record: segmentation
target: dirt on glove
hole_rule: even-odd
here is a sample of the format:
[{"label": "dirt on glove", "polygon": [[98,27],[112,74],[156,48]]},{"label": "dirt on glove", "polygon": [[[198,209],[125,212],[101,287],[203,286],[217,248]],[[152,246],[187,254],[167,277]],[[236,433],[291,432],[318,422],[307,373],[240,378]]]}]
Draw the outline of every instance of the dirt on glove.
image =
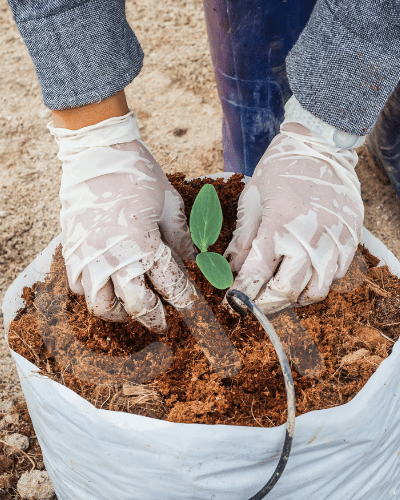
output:
[{"label": "dirt on glove", "polygon": [[[195,263],[185,262],[190,274],[239,354],[243,365],[234,377],[221,379],[212,369],[202,350],[178,313],[165,302],[169,331],[162,336],[151,332],[133,319],[127,324],[105,322],[87,311],[84,297],[72,293],[69,289],[61,250],[58,246],[50,272],[43,282],[24,288],[23,295],[25,306],[10,325],[9,342],[12,349],[38,366],[42,373],[71,389],[98,408],[132,413],[175,422],[272,427],[285,423],[287,415],[286,394],[282,372],[272,344],[258,321],[250,314],[243,318],[221,303],[226,291],[216,289],[205,279]],[[322,302],[295,309],[299,319],[316,344],[323,358],[324,370],[315,378],[302,376],[292,367],[296,398],[296,415],[341,405],[351,400],[362,388],[384,359],[390,355],[394,343],[400,335],[400,310],[398,306],[400,295],[400,279],[390,273],[387,266],[376,267],[380,261],[360,245],[359,249],[368,265],[367,277],[357,289],[347,292],[331,291]],[[169,175],[171,182],[184,198],[187,218],[195,198],[204,183],[213,183],[221,201],[224,220],[220,237],[209,250],[222,254],[230,241],[235,225],[238,198],[243,188],[241,175],[235,174],[228,181],[207,179],[187,182],[183,174]],[[151,380],[133,380],[129,377],[135,364],[130,358],[153,342],[161,342],[172,350],[173,360],[168,369]],[[114,361],[113,370],[109,370],[109,361]]]}]

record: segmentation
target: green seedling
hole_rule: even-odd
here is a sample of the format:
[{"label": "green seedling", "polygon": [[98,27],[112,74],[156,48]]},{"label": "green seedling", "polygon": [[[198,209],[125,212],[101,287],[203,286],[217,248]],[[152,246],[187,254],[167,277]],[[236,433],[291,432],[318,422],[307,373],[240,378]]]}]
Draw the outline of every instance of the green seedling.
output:
[{"label": "green seedling", "polygon": [[216,242],[221,230],[223,217],[220,202],[214,186],[210,184],[206,184],[201,189],[196,198],[191,211],[190,218],[190,230],[193,242],[199,248],[200,252],[196,258],[196,263],[208,281],[215,287],[219,289],[225,289],[230,287],[233,283],[233,275],[229,264],[225,258],[221,255],[216,253],[207,251],[209,246]]}]

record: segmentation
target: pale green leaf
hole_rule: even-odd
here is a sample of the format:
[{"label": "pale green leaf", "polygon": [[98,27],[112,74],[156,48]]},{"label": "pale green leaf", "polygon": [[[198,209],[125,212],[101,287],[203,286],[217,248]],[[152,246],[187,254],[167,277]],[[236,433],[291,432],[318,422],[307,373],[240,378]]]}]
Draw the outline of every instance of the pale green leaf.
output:
[{"label": "pale green leaf", "polygon": [[206,278],[215,288],[222,289],[229,288],[233,283],[233,275],[229,264],[225,258],[221,255],[213,252],[199,253],[196,258],[196,263]]},{"label": "pale green leaf", "polygon": [[191,211],[190,220],[190,230],[192,238],[195,244],[201,252],[205,252],[209,246],[215,243],[220,233],[222,225],[222,211],[218,196],[214,186],[210,184],[206,184],[201,189],[196,198]]}]

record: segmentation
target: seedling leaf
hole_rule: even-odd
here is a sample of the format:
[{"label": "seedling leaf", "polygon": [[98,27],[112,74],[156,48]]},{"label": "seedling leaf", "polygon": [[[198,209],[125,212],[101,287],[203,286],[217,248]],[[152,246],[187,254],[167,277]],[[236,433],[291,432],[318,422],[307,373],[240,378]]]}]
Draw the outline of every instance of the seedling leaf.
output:
[{"label": "seedling leaf", "polygon": [[206,252],[208,247],[216,241],[221,231],[223,218],[222,211],[217,193],[213,185],[206,183],[201,189],[196,198],[191,211],[190,220],[190,230],[192,238],[195,244],[201,252]]},{"label": "seedling leaf", "polygon": [[233,275],[229,264],[225,258],[221,255],[213,252],[205,252],[197,255],[196,260],[198,266],[206,278],[215,288],[222,289],[230,288],[233,283]]}]

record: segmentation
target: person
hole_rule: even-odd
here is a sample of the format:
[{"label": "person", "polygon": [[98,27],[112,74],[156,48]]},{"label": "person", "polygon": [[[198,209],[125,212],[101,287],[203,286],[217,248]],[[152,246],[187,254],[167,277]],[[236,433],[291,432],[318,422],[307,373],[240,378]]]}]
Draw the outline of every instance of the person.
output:
[{"label": "person", "polygon": [[[359,182],[354,169],[358,159],[355,149],[362,144],[399,80],[400,33],[398,29],[400,10],[396,1],[324,0],[303,3],[311,14],[297,40],[280,45],[271,16],[253,32],[255,18],[266,19],[263,12],[273,12],[274,3],[264,0],[244,2],[205,0],[206,17],[224,115],[224,158],[227,169],[253,175],[240,197],[236,230],[226,253],[237,276],[232,287],[246,292],[267,313],[292,305],[305,305],[325,298],[332,282],[345,274],[362,235],[363,211]],[[182,201],[140,138],[135,113],[128,107],[123,89],[139,74],[144,54],[136,37],[126,21],[124,0],[96,1],[54,0],[44,3],[8,0],[15,20],[34,62],[45,105],[52,110],[53,118],[48,127],[58,144],[63,168],[60,193],[63,252],[72,291],[85,295],[88,307],[102,318],[124,322],[131,315],[155,331],[163,332],[167,326],[160,294],[176,308],[189,308],[194,293],[178,265],[179,259],[193,258],[195,252],[183,212]],[[257,37],[263,29],[273,35],[267,49],[254,55],[261,73],[246,77],[248,68],[243,62],[263,40]],[[289,47],[286,59],[287,85],[283,70],[275,71],[275,93],[261,81],[272,76],[270,62],[278,60],[280,68]],[[296,0],[281,1],[296,21],[307,17]],[[146,279],[150,279],[157,293],[146,287]],[[220,62],[231,64],[232,74]],[[269,136],[263,143],[260,131]],[[245,101],[250,94],[257,101]]]}]

